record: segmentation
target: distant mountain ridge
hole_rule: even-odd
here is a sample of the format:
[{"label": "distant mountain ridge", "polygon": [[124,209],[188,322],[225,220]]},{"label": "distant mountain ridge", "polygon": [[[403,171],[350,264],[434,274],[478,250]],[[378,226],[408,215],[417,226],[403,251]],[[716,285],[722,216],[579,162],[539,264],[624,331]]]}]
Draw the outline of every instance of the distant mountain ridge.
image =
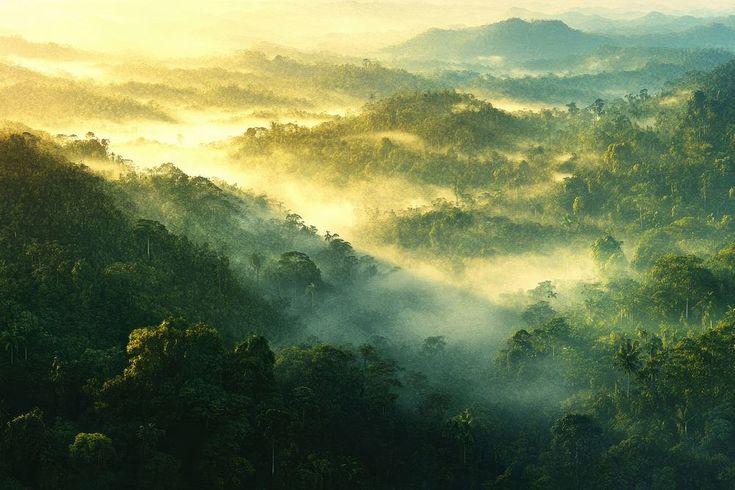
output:
[{"label": "distant mountain ridge", "polygon": [[731,49],[735,49],[735,30],[732,28],[721,23],[712,23],[705,25],[698,26],[679,32],[641,35],[627,38],[628,45],[633,45],[649,47],[692,48],[710,48]]},{"label": "distant mountain ridge", "polygon": [[507,11],[507,17],[516,17],[526,20],[546,20],[557,19],[562,21],[573,28],[592,33],[618,35],[636,35],[657,34],[678,32],[715,23],[723,24],[735,29],[735,15],[725,15],[713,17],[699,17],[691,15],[675,15],[654,11],[638,16],[626,18],[612,18],[599,14],[595,14],[578,10],[572,10],[556,14],[548,14],[521,8],[512,8]]},{"label": "distant mountain ridge", "polygon": [[0,36],[0,56],[18,56],[28,58],[50,59],[60,61],[82,60],[90,58],[92,54],[88,52],[69,46],[53,43],[41,43],[29,41],[19,36]]},{"label": "distant mountain ridge", "polygon": [[569,27],[564,22],[556,20],[544,20],[528,22],[518,18],[512,18],[498,23],[462,29],[431,29],[400,45],[387,49],[393,56],[444,59],[450,58],[463,60],[495,57],[504,59],[511,58],[517,61],[557,58],[585,52],[610,42],[607,37],[583,32]]},{"label": "distant mountain ridge", "polygon": [[483,62],[499,64],[508,63],[519,65],[532,60],[552,60],[587,54],[603,46],[688,49],[701,48],[735,50],[735,29],[721,23],[714,23],[696,26],[682,31],[628,36],[585,32],[571,27],[561,20],[541,20],[527,21],[516,17],[496,23],[461,29],[431,29],[399,45],[388,48],[384,51],[396,59],[440,60],[458,62]]}]

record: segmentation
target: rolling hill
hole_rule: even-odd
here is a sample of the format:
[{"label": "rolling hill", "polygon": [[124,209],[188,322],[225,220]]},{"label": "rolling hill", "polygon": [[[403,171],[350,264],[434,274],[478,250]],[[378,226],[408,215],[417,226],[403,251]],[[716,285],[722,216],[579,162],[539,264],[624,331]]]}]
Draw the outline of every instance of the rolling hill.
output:
[{"label": "rolling hill", "polygon": [[543,60],[550,61],[566,59],[577,56],[586,56],[604,46],[634,48],[714,49],[735,50],[735,30],[728,25],[721,23],[698,25],[684,30],[630,35],[590,33],[575,29],[560,20],[539,20],[529,21],[513,18],[497,23],[461,29],[431,29],[399,45],[386,49],[385,53],[397,60],[433,60],[447,62],[493,65],[501,67],[521,67],[529,62]]},{"label": "rolling hill", "polygon": [[519,62],[535,59],[561,58],[573,54],[581,54],[603,45],[610,43],[610,39],[603,36],[585,33],[571,28],[560,21],[537,21],[529,22],[516,18],[483,26],[456,30],[432,29],[400,45],[388,49],[387,52],[398,58],[448,59],[469,61],[488,60],[501,62],[509,58]]}]

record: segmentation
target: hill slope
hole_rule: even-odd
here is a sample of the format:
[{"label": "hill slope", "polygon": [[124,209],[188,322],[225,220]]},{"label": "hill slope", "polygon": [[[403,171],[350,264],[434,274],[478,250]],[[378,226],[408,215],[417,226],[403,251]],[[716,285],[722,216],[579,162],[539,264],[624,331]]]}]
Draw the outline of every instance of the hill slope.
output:
[{"label": "hill slope", "polygon": [[557,58],[585,52],[610,42],[606,37],[582,32],[571,28],[560,21],[538,21],[528,22],[514,18],[493,24],[477,27],[455,30],[432,29],[398,46],[388,48],[388,52],[398,57],[416,57],[426,59],[476,60],[482,58],[498,57],[504,59],[511,59],[515,62],[537,59]]},{"label": "hill slope", "polygon": [[385,49],[387,53],[397,59],[426,60],[439,60],[463,63],[487,63],[520,66],[532,60],[553,60],[588,54],[603,46],[636,47],[660,47],[685,49],[690,48],[735,49],[735,31],[728,25],[717,23],[696,26],[680,31],[630,35],[588,33],[575,29],[558,20],[539,20],[529,21],[513,18],[498,23],[456,30],[432,29],[411,39],[400,45]]}]

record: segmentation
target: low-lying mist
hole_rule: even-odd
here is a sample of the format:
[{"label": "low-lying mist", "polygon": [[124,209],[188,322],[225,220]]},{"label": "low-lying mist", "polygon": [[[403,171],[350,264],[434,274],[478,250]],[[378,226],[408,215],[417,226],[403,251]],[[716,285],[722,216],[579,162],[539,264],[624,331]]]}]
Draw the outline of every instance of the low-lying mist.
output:
[{"label": "low-lying mist", "polygon": [[216,144],[183,145],[143,140],[135,140],[117,144],[113,138],[110,147],[119,154],[131,158],[137,167],[148,168],[171,162],[188,174],[217,178],[274,199],[323,233],[330,231],[349,241],[362,253],[366,253],[432,282],[450,285],[495,302],[504,295],[533,288],[537,283],[547,280],[560,282],[586,281],[595,279],[595,267],[588,248],[557,246],[549,253],[507,255],[484,258],[451,259],[412,252],[375,242],[363,229],[366,220],[375,212],[416,208],[427,205],[437,199],[454,200],[453,190],[433,185],[417,185],[399,177],[381,177],[339,185],[311,179],[295,173],[267,172],[262,164],[252,168],[242,161],[232,159],[225,146]]},{"label": "low-lying mist", "polygon": [[[112,137],[109,149],[131,159],[136,167],[144,169],[171,162],[189,175],[217,178],[253,193],[266,195],[282,204],[284,212],[298,213],[309,225],[315,225],[320,234],[334,232],[352,243],[358,253],[371,255],[381,263],[381,274],[338,295],[319,293],[319,306],[315,309],[306,308],[302,313],[303,330],[299,336],[305,340],[313,339],[358,345],[382,337],[417,347],[426,337],[443,336],[449,341],[484,347],[487,353],[497,351],[511,331],[524,325],[514,310],[525,301],[525,292],[543,281],[552,280],[562,288],[577,281],[594,279],[595,269],[587,251],[558,248],[552,253],[453,259],[408,251],[378,243],[363,233],[362,222],[371,212],[422,206],[437,198],[450,199],[452,190],[440,187],[415,185],[399,178],[383,178],[341,186],[310,180],[298,174],[268,173],[263,167],[249,168],[241,161],[233,161],[223,145],[190,145],[141,140],[118,143]],[[228,250],[236,263],[247,263],[250,250]],[[109,175],[110,164],[91,161],[84,162],[94,169]],[[314,246],[306,243],[300,247],[307,250]]]}]

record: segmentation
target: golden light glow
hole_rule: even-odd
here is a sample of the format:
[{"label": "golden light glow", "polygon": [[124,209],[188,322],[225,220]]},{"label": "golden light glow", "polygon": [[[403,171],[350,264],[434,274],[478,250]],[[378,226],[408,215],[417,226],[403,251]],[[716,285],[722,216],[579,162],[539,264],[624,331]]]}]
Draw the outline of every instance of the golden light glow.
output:
[{"label": "golden light glow", "polygon": [[549,13],[571,9],[582,10],[595,8],[597,13],[615,16],[628,12],[639,15],[644,11],[657,10],[673,12],[704,13],[733,10],[732,2],[728,0],[705,0],[696,4],[696,10],[692,11],[692,2],[685,0],[653,0],[642,4],[634,0],[581,2],[568,0],[537,1],[533,0],[520,1],[436,0],[425,2],[405,0],[365,1],[323,0],[319,1],[215,0],[204,2],[197,0],[133,0],[104,2],[95,0],[1,0],[0,5],[0,34],[17,34],[36,41],[56,41],[75,45],[91,50],[111,50],[125,52],[144,52],[166,56],[188,56],[246,47],[256,42],[265,40],[307,49],[331,48],[353,53],[399,42],[427,28],[489,23],[519,12],[518,8]]}]

